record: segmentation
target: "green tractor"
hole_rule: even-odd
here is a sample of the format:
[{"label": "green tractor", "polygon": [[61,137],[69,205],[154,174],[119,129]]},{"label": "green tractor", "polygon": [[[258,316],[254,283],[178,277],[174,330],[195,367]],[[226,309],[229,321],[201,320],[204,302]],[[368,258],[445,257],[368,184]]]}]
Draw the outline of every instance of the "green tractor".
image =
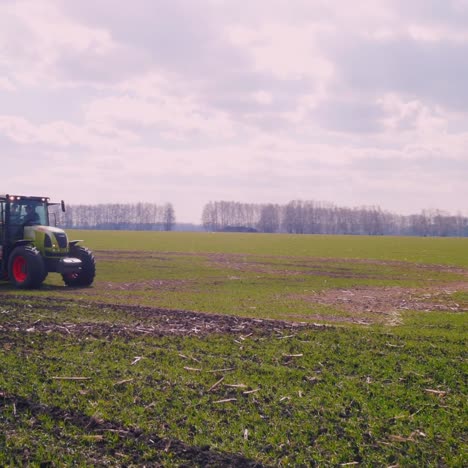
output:
[{"label": "green tractor", "polygon": [[[9,195],[0,195],[0,279],[8,280],[17,287],[23,289],[31,289],[40,287],[50,271],[61,274],[64,282],[68,286],[84,287],[89,286],[93,283],[96,271],[95,258],[90,250],[77,244],[79,240],[69,241],[65,232],[61,229],[51,226],[49,222],[49,207],[59,203],[50,203],[48,197],[40,197]],[[65,212],[65,203],[61,201],[61,209]]]}]

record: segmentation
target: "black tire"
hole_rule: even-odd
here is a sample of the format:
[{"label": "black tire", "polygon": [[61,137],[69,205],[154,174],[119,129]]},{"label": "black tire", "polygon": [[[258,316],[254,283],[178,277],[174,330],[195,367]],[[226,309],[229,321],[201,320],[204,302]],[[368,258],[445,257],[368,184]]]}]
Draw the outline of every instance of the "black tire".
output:
[{"label": "black tire", "polygon": [[63,281],[67,286],[78,287],[83,287],[90,286],[93,282],[95,277],[96,271],[95,259],[93,253],[87,248],[80,246],[72,246],[70,249],[70,257],[74,257],[80,259],[82,262],[82,268],[78,273],[68,274],[62,274]]},{"label": "black tire", "polygon": [[9,256],[8,267],[8,275],[10,280],[17,288],[24,289],[32,289],[39,288],[42,284],[47,275],[47,273],[43,259],[39,251],[35,247],[28,245],[16,247]]}]

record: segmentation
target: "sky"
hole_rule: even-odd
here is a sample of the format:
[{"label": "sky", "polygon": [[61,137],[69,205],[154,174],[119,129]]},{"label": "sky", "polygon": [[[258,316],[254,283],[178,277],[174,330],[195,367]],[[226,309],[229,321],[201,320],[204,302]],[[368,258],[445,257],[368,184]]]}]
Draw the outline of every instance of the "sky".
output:
[{"label": "sky", "polygon": [[377,205],[386,210],[402,214],[417,213],[426,208],[468,215],[468,0],[185,0],[0,0],[0,153],[1,193],[44,195],[73,204],[152,202],[173,204],[178,222],[200,223],[203,206],[210,201],[225,200],[253,203],[286,203],[291,200],[317,200],[348,207]]}]

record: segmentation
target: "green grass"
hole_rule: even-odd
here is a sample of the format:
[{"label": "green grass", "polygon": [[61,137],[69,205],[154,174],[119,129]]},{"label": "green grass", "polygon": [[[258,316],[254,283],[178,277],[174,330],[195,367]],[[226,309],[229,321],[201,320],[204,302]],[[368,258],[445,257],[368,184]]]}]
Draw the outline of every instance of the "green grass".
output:
[{"label": "green grass", "polygon": [[[465,352],[466,324],[438,314],[427,314],[421,321],[414,315],[405,327],[389,329],[331,328],[293,334],[268,336],[254,335],[242,340],[237,336],[214,336],[210,338],[96,338],[34,333],[13,333],[2,339],[0,389],[4,394],[20,396],[42,404],[46,410],[40,415],[14,409],[11,403],[2,407],[1,423],[5,430],[0,442],[0,464],[20,464],[27,446],[30,462],[40,463],[51,460],[87,464],[97,453],[110,463],[130,463],[136,451],[139,461],[150,460],[169,464],[181,461],[145,445],[107,430],[105,425],[82,424],[54,413],[53,407],[94,420],[108,422],[123,432],[138,429],[140,433],[185,441],[194,446],[210,446],[212,450],[227,453],[239,453],[258,462],[277,465],[363,463],[367,465],[462,466],[466,416],[466,363],[462,358]],[[1,318],[32,321],[40,314],[47,321],[49,313],[45,308],[31,312],[14,308]],[[95,308],[87,311],[97,324],[110,318]],[[86,381],[61,381],[55,377],[86,376]],[[415,334],[415,328],[422,328],[431,333]],[[210,392],[211,387],[223,377],[223,381]],[[227,398],[235,401],[216,403]]]},{"label": "green grass", "polygon": [[[82,299],[103,302],[147,305],[165,308],[182,309],[264,318],[277,318],[304,321],[326,320],[331,317],[342,317],[348,320],[369,320],[379,322],[389,319],[385,315],[364,310],[347,310],[334,303],[320,303],[316,295],[325,291],[339,291],[360,288],[429,288],[464,281],[465,276],[452,265],[419,264],[398,259],[383,260],[372,257],[352,259],[337,256],[341,251],[335,252],[335,256],[300,256],[298,236],[268,236],[262,244],[264,254],[244,253],[232,253],[234,245],[239,250],[248,238],[255,242],[262,236],[252,235],[220,235],[192,233],[173,233],[175,238],[171,240],[168,233],[126,233],[112,233],[112,239],[121,235],[121,250],[96,250],[98,273],[93,288],[86,290],[72,290],[63,287],[62,279],[56,274],[49,275],[42,290],[31,293],[33,297],[41,296]],[[224,242],[224,252],[201,251],[212,237]],[[107,233],[89,231],[88,245],[93,249],[100,248],[100,237]],[[276,242],[281,242],[281,250],[296,248],[293,256],[275,255]],[[315,240],[323,237],[305,236],[313,254]],[[5,282],[0,288],[5,294],[16,294]],[[151,252],[150,247],[159,243],[160,250]],[[413,239],[401,239],[400,243],[413,243]],[[342,238],[351,243],[355,242],[355,237]],[[381,238],[377,241],[395,241],[391,238]],[[128,250],[133,244],[142,250]],[[87,233],[78,233],[76,237],[85,238]],[[326,240],[332,244],[336,241],[331,237]],[[410,245],[405,245],[405,251],[410,251]],[[361,238],[361,250],[365,246]]]},{"label": "green grass", "polygon": [[215,253],[227,253],[288,256],[364,259],[396,260],[421,263],[453,265],[468,267],[468,238],[434,238],[378,236],[349,236],[269,234],[205,233],[165,232],[94,231],[77,231],[69,230],[69,238],[84,239],[86,244],[97,250],[129,250],[166,252]]},{"label": "green grass", "polygon": [[[98,275],[94,287],[86,289],[64,288],[58,276],[50,275],[41,291],[21,292],[0,284],[0,466],[127,465],[197,466],[238,464],[240,455],[253,462],[276,466],[334,466],[356,462],[363,466],[467,466],[466,356],[468,293],[464,288],[467,240],[461,239],[378,238],[191,233],[138,233],[77,231],[70,237],[86,239],[86,244],[97,251]],[[153,326],[160,314],[140,314],[138,308],[112,308],[112,304],[141,305],[264,318],[276,318],[336,323],[332,327],[247,333],[216,334],[205,336],[145,336],[130,330]],[[397,303],[388,305],[388,314],[365,309],[362,303],[352,311],[339,303],[318,304],[315,293],[345,290],[364,297],[391,289],[407,292],[405,305],[428,304],[420,310],[398,308],[398,326],[390,320]],[[348,321],[366,320],[371,326],[352,325]],[[50,331],[41,331],[40,325],[51,325]],[[87,380],[61,380],[68,377],[81,377]]]}]

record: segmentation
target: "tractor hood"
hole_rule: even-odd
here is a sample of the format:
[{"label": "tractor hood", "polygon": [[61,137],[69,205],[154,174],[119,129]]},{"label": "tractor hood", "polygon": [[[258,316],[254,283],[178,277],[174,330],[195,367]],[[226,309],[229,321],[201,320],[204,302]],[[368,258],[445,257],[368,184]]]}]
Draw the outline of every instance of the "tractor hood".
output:
[{"label": "tractor hood", "polygon": [[66,252],[68,249],[68,241],[66,233],[61,229],[56,227],[39,225],[35,225],[33,226],[26,226],[24,229],[24,238],[32,241],[35,246],[43,255],[58,254]]}]

